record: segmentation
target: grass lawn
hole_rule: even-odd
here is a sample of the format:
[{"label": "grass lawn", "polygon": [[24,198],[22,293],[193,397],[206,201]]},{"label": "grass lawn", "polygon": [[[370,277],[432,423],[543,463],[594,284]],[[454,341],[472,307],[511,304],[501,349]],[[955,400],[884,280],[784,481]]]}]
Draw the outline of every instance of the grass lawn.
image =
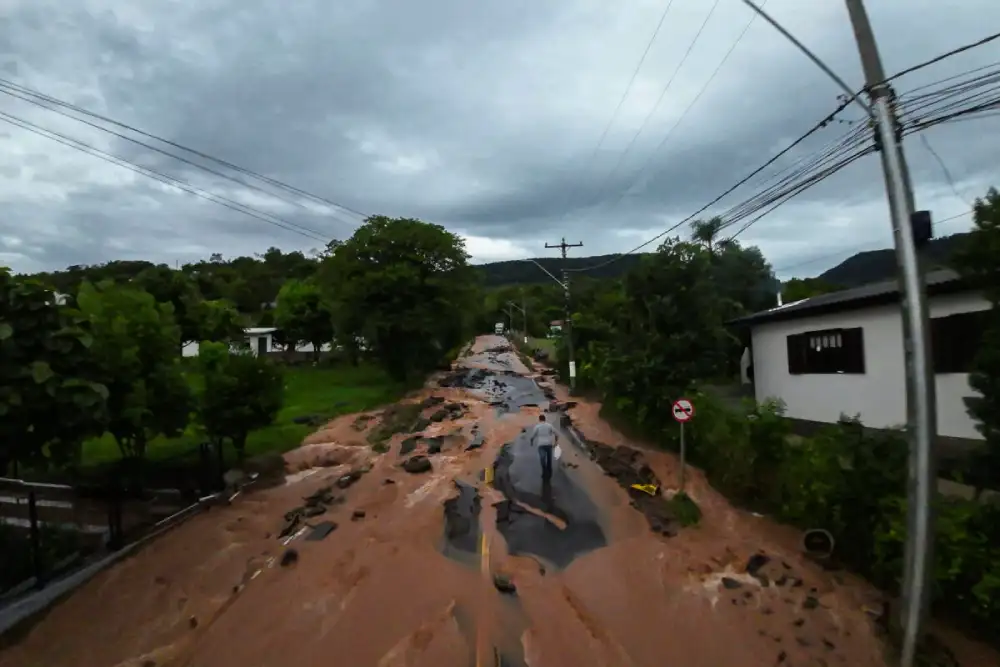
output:
[{"label": "grass lawn", "polygon": [[[329,418],[348,413],[365,411],[397,400],[404,394],[407,388],[391,380],[379,367],[363,365],[358,367],[345,366],[330,368],[296,367],[286,369],[285,378],[286,389],[284,407],[273,425],[250,434],[247,445],[248,456],[274,451],[282,452],[295,448],[315,427],[293,423],[293,418],[314,415]],[[184,434],[175,438],[158,438],[149,444],[148,459],[159,460],[180,456],[195,449],[205,439],[198,434],[196,425],[192,424]],[[108,433],[83,444],[83,464],[90,465],[116,460],[120,457],[118,446]]]}]

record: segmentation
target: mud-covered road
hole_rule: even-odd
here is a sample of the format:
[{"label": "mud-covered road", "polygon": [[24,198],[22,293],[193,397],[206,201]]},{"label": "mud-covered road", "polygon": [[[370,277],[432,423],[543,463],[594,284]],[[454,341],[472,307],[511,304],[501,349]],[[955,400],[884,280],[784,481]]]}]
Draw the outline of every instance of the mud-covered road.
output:
[{"label": "mud-covered road", "polygon": [[[887,664],[869,609],[878,607],[878,595],[848,574],[825,571],[799,554],[799,534],[731,507],[693,470],[687,488],[704,513],[698,526],[682,529],[672,518],[668,500],[627,490],[631,483],[659,483],[667,492],[676,481],[677,465],[669,454],[634,449],[597,417],[597,404],[569,402],[563,390],[525,367],[501,337],[484,336],[454,370],[408,400],[420,413],[412,427],[392,436],[387,447],[372,447],[372,433],[398,417],[398,410],[340,418],[311,436],[303,447],[286,455],[288,474],[283,484],[242,494],[231,503],[190,519],[139,553],[94,578],[35,625],[18,644],[0,653],[2,667],[307,667],[331,664],[348,667],[763,667],[772,665],[878,667]],[[558,425],[565,414],[586,440],[583,450],[562,435],[562,454],[550,483],[542,484],[539,459],[526,434],[543,410]],[[963,666],[998,665],[995,655],[965,642],[954,647]]]}]

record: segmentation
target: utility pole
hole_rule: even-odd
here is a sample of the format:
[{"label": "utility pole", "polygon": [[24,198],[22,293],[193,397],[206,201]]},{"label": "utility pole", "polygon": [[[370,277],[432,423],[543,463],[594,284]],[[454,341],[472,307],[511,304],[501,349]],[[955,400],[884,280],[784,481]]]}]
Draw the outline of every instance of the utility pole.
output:
[{"label": "utility pole", "polygon": [[904,667],[912,666],[924,621],[930,586],[932,535],[931,509],[935,487],[933,440],[937,432],[935,389],[930,353],[928,312],[924,280],[916,247],[913,228],[914,200],[907,167],[901,144],[901,131],[896,112],[894,92],[887,83],[871,26],[862,0],[845,0],[855,35],[874,115],[876,142],[881,157],[893,227],[902,305],[909,445],[908,526],[904,572],[902,622],[903,636],[901,662]]},{"label": "utility pole", "polygon": [[[573,344],[572,333],[570,290],[569,270],[564,265],[562,273],[562,284],[564,288],[565,320],[564,324],[568,355],[568,360],[570,380],[570,389],[572,393],[575,390],[576,382],[576,369]],[[545,248],[560,248],[563,260],[567,260],[567,249],[574,247],[582,247],[584,243],[567,244],[563,236],[559,244],[551,244],[546,243]]]},{"label": "utility pole", "polygon": [[523,341],[526,346],[528,343],[528,317],[526,307],[526,300],[524,290],[522,286],[521,293],[522,299],[522,304],[521,309],[523,317],[524,322]]}]

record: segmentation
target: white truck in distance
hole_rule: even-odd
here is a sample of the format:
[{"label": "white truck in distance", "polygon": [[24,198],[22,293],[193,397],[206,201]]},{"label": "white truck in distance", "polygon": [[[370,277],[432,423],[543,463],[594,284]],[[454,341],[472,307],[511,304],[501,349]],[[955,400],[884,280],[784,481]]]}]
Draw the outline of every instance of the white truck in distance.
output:
[{"label": "white truck in distance", "polygon": [[497,322],[495,325],[495,334],[500,335],[504,333],[505,326],[503,322]]}]

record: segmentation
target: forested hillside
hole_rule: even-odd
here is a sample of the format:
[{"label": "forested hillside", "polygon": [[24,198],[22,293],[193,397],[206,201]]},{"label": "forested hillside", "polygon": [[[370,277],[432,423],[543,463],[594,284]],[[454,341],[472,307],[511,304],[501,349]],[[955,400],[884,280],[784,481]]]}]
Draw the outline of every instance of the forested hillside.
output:
[{"label": "forested hillside", "polygon": [[[856,254],[816,277],[827,283],[848,288],[894,278],[896,270],[895,251],[891,248],[861,252]],[[969,233],[959,233],[931,240],[924,252],[933,266],[948,265],[954,252],[967,237]]]},{"label": "forested hillside", "polygon": [[[614,255],[603,255],[588,257],[570,257],[565,260],[555,257],[536,258],[535,260],[515,260],[482,264],[476,266],[483,276],[483,285],[488,288],[509,285],[534,284],[551,280],[535,262],[542,265],[547,270],[557,276],[565,268],[574,270],[605,263],[618,256]],[[604,278],[617,278],[638,265],[643,253],[626,256],[606,266],[587,272],[588,276],[599,279]]]}]

